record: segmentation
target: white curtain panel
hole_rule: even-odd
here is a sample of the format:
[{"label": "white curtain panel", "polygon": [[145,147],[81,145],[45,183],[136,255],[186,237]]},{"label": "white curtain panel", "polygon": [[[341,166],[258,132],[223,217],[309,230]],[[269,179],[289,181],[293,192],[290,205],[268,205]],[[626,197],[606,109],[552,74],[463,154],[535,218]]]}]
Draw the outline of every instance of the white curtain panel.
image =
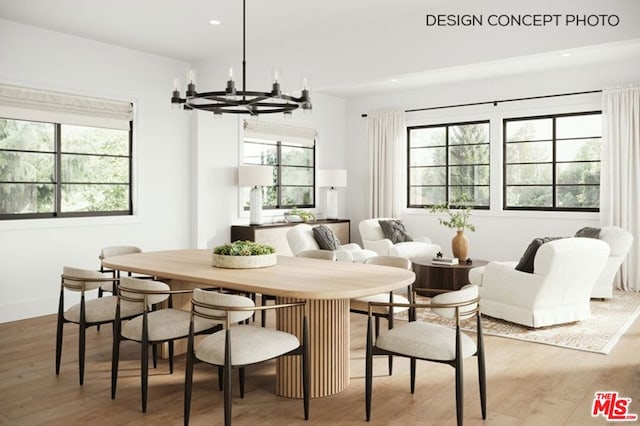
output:
[{"label": "white curtain panel", "polygon": [[369,170],[369,217],[397,217],[400,212],[403,193],[403,179],[404,173],[403,154],[405,145],[406,133],[405,113],[401,110],[382,110],[368,114]]},{"label": "white curtain panel", "polygon": [[616,285],[624,290],[640,291],[640,87],[634,87],[606,89],[603,92],[603,133],[601,163],[600,208],[601,226],[614,225],[628,230],[634,237],[633,244],[617,278]]}]

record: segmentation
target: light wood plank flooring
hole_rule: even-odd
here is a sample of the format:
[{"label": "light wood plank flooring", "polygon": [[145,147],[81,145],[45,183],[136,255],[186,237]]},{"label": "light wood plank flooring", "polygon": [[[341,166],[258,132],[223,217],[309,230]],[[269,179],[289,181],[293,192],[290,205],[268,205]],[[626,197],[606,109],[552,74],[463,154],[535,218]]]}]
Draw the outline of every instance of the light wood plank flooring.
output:
[{"label": "light wood plank flooring", "polygon": [[[61,374],[57,377],[54,371],[55,315],[0,325],[0,425],[131,425],[135,424],[182,425],[184,356],[177,357],[175,374],[169,375],[166,359],[150,375],[148,413],[140,412],[139,345],[129,342],[123,342],[117,398],[110,400],[111,329],[104,326],[100,332],[90,328],[87,340],[87,361],[84,386],[78,386],[77,361],[77,326],[66,325]],[[485,337],[488,381],[488,419],[483,423],[480,412],[475,358],[465,362],[465,425],[578,425],[606,423],[602,417],[594,419],[590,413],[594,392],[616,390],[623,396],[632,398],[631,411],[640,414],[640,321],[637,320],[607,356],[494,337]],[[245,398],[235,397],[233,405],[233,422],[237,425],[364,425],[364,356],[365,316],[351,314],[351,385],[340,394],[311,401],[311,420],[305,423],[301,401],[282,398],[275,395],[274,362],[247,371],[247,386]],[[375,368],[372,425],[455,425],[453,368],[419,361],[416,393],[412,396],[409,391],[408,360],[396,358],[394,376],[386,376],[386,358],[377,358],[374,363]],[[223,423],[222,394],[217,389],[217,371],[204,365],[197,365],[192,406],[191,425],[218,425]]]}]

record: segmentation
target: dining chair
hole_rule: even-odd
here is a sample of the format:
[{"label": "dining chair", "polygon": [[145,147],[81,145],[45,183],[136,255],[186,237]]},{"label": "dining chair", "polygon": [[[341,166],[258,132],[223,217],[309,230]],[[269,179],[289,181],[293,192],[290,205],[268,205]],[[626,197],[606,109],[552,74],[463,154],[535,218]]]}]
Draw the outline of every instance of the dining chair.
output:
[{"label": "dining chair", "polygon": [[[239,369],[240,379],[240,396],[244,397],[244,367],[283,356],[298,355],[302,357],[301,367],[304,413],[305,420],[309,419],[309,406],[310,384],[308,330],[305,301],[256,307],[251,299],[243,296],[199,289],[193,291],[190,331],[187,350],[184,404],[184,424],[189,425],[194,365],[197,361],[216,366],[222,377],[224,394],[224,426],[232,425],[231,376],[233,367]],[[252,316],[255,310],[282,309],[294,309],[298,309],[302,316],[302,342],[294,335],[273,329],[244,324],[243,321]],[[212,321],[222,325],[223,329],[205,337],[196,347],[193,341],[198,321]]]},{"label": "dining chair", "polygon": [[[438,315],[455,323],[455,328],[444,325],[435,324],[413,318],[408,323],[386,331],[375,338],[373,332],[373,311],[376,306],[391,308],[395,305],[391,303],[375,302],[370,303],[367,333],[365,379],[365,402],[366,420],[370,421],[371,416],[373,373],[373,355],[390,355],[408,357],[410,361],[410,387],[412,395],[415,390],[416,360],[422,360],[447,364],[455,368],[456,417],[458,426],[463,424],[463,360],[472,356],[477,357],[477,361],[482,418],[486,420],[486,373],[481,316],[479,306],[480,299],[477,285],[470,284],[459,290],[437,294],[427,303],[413,303],[402,306],[418,309],[430,309]],[[476,341],[461,331],[461,321],[476,318]],[[438,292],[437,290],[421,289],[414,289],[414,293],[423,294]]]},{"label": "dining chair", "polygon": [[[111,389],[111,398],[115,400],[118,374],[120,343],[126,340],[134,341],[141,345],[140,359],[141,364],[141,400],[143,413],[147,411],[149,364],[149,347],[164,343],[168,343],[169,363],[169,372],[173,375],[174,365],[174,340],[188,337],[191,316],[189,311],[181,310],[172,308],[171,296],[177,294],[192,293],[192,290],[172,290],[165,282],[127,277],[121,277],[117,292],[116,317],[115,321],[112,358]],[[213,331],[222,327],[211,321],[203,320],[196,323],[194,329],[195,335]],[[126,303],[137,306],[142,313],[126,322],[122,322],[121,312]],[[151,310],[151,306],[157,306],[167,300],[167,307],[161,307],[156,310]],[[156,358],[154,352],[154,368]]]},{"label": "dining chair", "polygon": [[[398,304],[409,304],[410,300],[404,296],[393,292],[389,292],[356,298],[350,300],[350,312],[361,314],[368,315],[369,311],[369,302],[386,302]],[[380,318],[387,319],[389,329],[393,328],[395,315],[410,309],[406,307],[394,307],[392,310],[385,306],[375,306],[372,313],[375,319],[375,335],[378,336],[380,332]],[[364,263],[374,265],[395,267],[403,269],[411,270],[412,266],[411,261],[406,258],[397,256],[378,256],[367,259]],[[388,369],[389,375],[392,375],[393,365],[393,356],[388,356]],[[407,296],[411,296],[411,290],[412,286],[407,286]]]},{"label": "dining chair", "polygon": [[[120,271],[105,267],[102,263],[103,260],[109,257],[130,254],[141,253],[142,251],[139,247],[133,246],[123,245],[121,246],[110,246],[102,248],[99,255],[100,265],[99,271],[104,274],[108,273],[115,278],[120,278]],[[106,292],[113,293],[113,287],[112,283],[105,283],[99,287],[99,298]],[[130,271],[127,276],[133,276]]]},{"label": "dining chair", "polygon": [[[56,358],[55,363],[56,375],[59,375],[61,361],[64,323],[74,323],[79,325],[78,356],[80,386],[84,381],[86,328],[114,322],[116,317],[117,297],[111,296],[86,300],[86,293],[97,290],[101,285],[107,282],[111,284],[119,282],[117,278],[103,276],[100,272],[64,266],[61,281],[57,322],[56,345]],[[123,306],[120,313],[122,318],[130,318],[143,312],[141,307],[127,304]],[[65,310],[65,292],[80,293],[80,302]]]}]

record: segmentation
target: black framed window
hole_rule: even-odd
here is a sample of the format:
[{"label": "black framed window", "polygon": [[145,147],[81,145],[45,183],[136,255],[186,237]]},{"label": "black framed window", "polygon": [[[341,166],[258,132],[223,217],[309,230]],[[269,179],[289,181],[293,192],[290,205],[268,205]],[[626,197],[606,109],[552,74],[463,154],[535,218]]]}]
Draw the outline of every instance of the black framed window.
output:
[{"label": "black framed window", "polygon": [[[294,207],[309,208],[315,207],[315,140],[308,143],[299,143],[283,140],[245,137],[243,151],[243,164],[248,165],[260,165],[271,166],[273,170],[273,185],[263,187],[263,208],[267,209],[290,208]],[[244,204],[244,209],[249,210],[248,204]],[[246,188],[247,195],[245,199],[248,199],[248,188]]]},{"label": "black framed window", "polygon": [[407,127],[408,143],[408,207],[425,207],[444,202],[454,203],[464,195],[475,208],[488,209],[490,200],[490,140],[489,121],[482,121]]},{"label": "black framed window", "polygon": [[132,141],[131,124],[129,130],[121,130],[53,123],[0,118],[0,219],[17,219],[88,216],[131,215],[133,210],[131,197]]},{"label": "black framed window", "polygon": [[504,210],[511,210],[599,211],[600,157],[601,133],[601,111],[587,112],[503,119],[504,155]]}]

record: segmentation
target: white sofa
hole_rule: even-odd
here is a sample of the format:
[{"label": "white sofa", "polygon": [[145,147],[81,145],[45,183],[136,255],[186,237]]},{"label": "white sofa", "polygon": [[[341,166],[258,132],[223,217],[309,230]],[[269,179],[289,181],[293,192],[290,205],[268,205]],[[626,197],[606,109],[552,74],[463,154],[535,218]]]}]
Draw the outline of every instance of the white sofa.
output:
[{"label": "white sofa", "polygon": [[426,237],[412,238],[415,241],[394,243],[386,238],[378,221],[381,220],[395,220],[391,218],[374,218],[364,220],[360,222],[359,227],[360,234],[364,248],[375,252],[381,256],[394,256],[403,257],[411,260],[417,258],[421,258],[425,257],[432,258],[441,250],[440,246],[432,243],[430,239]]},{"label": "white sofa", "polygon": [[[321,250],[314,237],[312,226],[305,224],[300,224],[291,228],[287,233],[287,240],[292,253],[296,256],[301,253],[310,250]],[[353,262],[361,263],[371,257],[377,256],[377,252],[362,249],[358,244],[352,243],[342,245],[339,249],[334,251],[338,261]]]},{"label": "white sofa", "polygon": [[598,239],[573,237],[551,241],[541,245],[534,258],[534,273],[527,273],[514,269],[518,262],[491,262],[485,266],[471,269],[469,276],[470,282],[479,286],[481,298],[481,312],[489,316],[535,328],[557,324],[578,321],[590,317],[590,299],[593,286],[603,270],[608,259],[610,250],[608,244]]},{"label": "white sofa", "polygon": [[601,228],[600,235],[600,239],[608,244],[610,248],[610,256],[602,272],[594,285],[591,295],[592,298],[613,298],[614,279],[633,242],[633,236],[628,231],[616,226],[607,226]]}]

